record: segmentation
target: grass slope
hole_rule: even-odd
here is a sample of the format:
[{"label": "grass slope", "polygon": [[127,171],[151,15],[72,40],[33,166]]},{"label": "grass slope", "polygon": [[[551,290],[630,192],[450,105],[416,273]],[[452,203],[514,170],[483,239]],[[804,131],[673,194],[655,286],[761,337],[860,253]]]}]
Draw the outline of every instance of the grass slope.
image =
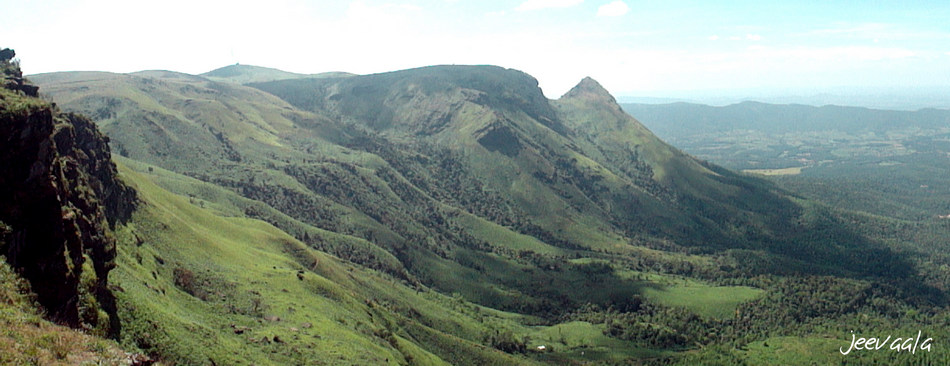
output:
[{"label": "grass slope", "polygon": [[731,317],[739,304],[752,300],[758,297],[762,290],[745,286],[711,286],[691,281],[684,281],[685,283],[662,288],[651,287],[644,290],[645,297],[667,306],[686,308],[697,314],[712,318],[726,319]]},{"label": "grass slope", "polygon": [[[139,190],[144,203],[128,226],[118,228],[120,260],[111,280],[122,289],[118,293],[124,321],[124,342],[156,353],[173,362],[243,364],[399,364],[403,363],[436,364],[447,361],[452,364],[531,364],[529,360],[508,355],[478,344],[489,331],[485,322],[519,329],[518,316],[480,311],[478,321],[445,304],[456,301],[428,291],[420,292],[382,274],[343,264],[337,259],[311,249],[265,222],[237,217],[221,217],[190,203],[187,198],[169,193],[150,182],[147,178],[122,166],[122,176]],[[460,309],[471,307],[462,303]]]},{"label": "grass slope", "polygon": [[57,325],[45,320],[37,310],[38,305],[34,303],[28,284],[16,275],[7,263],[5,258],[0,257],[0,330],[0,364],[7,365],[74,365],[81,364],[120,365],[127,361],[128,357],[115,342],[90,335],[77,330]]},{"label": "grass slope", "polygon": [[[161,356],[170,362],[203,363],[210,359],[217,363],[298,364],[379,364],[407,362],[411,364],[512,364],[619,361],[634,358],[653,358],[672,354],[606,336],[604,325],[578,321],[542,326],[531,325],[540,319],[490,309],[423,288],[411,288],[408,283],[376,271],[368,271],[313,250],[266,223],[241,217],[240,206],[251,203],[227,190],[140,163],[120,158],[122,176],[139,190],[144,203],[129,225],[118,229],[120,260],[111,280],[122,289],[118,294],[124,322],[123,342]],[[735,294],[755,292],[737,287],[708,287],[692,281],[687,287],[706,289],[706,298],[687,307],[703,314],[704,307],[735,307]],[[529,349],[545,344],[552,352],[517,357],[490,349],[492,339],[522,340]],[[679,287],[675,285],[645,293],[653,300],[678,306]],[[590,288],[589,296],[604,296],[582,270],[570,278],[573,288]],[[183,191],[205,191],[197,196],[171,194],[152,181]],[[675,283],[676,279],[655,275],[647,280],[653,284]],[[435,273],[461,272],[459,268],[434,268]],[[575,260],[578,269],[591,260]],[[730,297],[726,304],[715,295]],[[532,240],[504,233],[516,240]],[[554,276],[547,281],[563,281]],[[502,277],[516,277],[513,272]],[[480,261],[488,267],[491,261]],[[595,281],[610,279],[600,276]]]}]

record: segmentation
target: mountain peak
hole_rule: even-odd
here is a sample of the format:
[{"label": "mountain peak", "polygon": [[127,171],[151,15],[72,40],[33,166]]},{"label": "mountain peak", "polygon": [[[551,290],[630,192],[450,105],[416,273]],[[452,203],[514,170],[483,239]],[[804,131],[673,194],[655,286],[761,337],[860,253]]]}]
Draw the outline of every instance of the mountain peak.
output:
[{"label": "mountain peak", "polygon": [[584,78],[574,87],[562,96],[561,98],[579,98],[594,101],[602,101],[614,104],[616,104],[616,99],[598,82],[589,76]]}]

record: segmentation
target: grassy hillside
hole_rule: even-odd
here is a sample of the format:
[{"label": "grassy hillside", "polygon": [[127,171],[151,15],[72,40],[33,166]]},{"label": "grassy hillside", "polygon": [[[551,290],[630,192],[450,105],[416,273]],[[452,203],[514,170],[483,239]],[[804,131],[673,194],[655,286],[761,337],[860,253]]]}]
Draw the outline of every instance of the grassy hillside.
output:
[{"label": "grassy hillside", "polygon": [[[245,201],[227,190],[140,163],[121,159],[122,178],[138,191],[142,202],[129,223],[117,229],[119,260],[111,281],[117,286],[124,345],[143,350],[169,363],[200,364],[213,360],[217,364],[454,364],[503,365],[627,359],[631,357],[658,357],[668,353],[615,339],[604,334],[604,325],[582,321],[545,325],[542,319],[489,309],[379,272],[360,268],[313,249],[264,222],[243,218],[232,206]],[[195,196],[172,194],[153,182],[184,191],[203,190],[203,197],[219,197],[220,207]],[[551,352],[521,354],[542,344]]]},{"label": "grassy hillside", "polygon": [[123,342],[153,352],[171,362],[243,364],[303,364],[313,362],[325,364],[400,364],[417,362],[421,364],[530,364],[531,360],[515,358],[480,344],[489,330],[508,329],[524,332],[524,317],[490,311],[479,312],[476,307],[421,288],[415,289],[385,274],[355,267],[308,247],[265,222],[237,217],[222,217],[189,202],[188,198],[167,192],[152,183],[146,172],[133,172],[121,165],[123,177],[141,193],[142,204],[130,223],[118,229],[120,259],[112,281],[122,289],[118,294],[124,327]]},{"label": "grassy hillside", "polygon": [[262,145],[280,149],[281,144],[277,135],[294,126],[292,119],[306,118],[287,111],[287,105],[266,94],[224,83],[214,83],[200,77],[164,71],[151,71],[127,75],[102,73],[58,73],[33,76],[46,92],[59,102],[98,121],[101,129],[113,139],[112,149],[121,155],[151,162],[160,159],[168,166],[205,170],[220,168],[222,164],[240,162],[242,157],[237,148],[246,145]]}]

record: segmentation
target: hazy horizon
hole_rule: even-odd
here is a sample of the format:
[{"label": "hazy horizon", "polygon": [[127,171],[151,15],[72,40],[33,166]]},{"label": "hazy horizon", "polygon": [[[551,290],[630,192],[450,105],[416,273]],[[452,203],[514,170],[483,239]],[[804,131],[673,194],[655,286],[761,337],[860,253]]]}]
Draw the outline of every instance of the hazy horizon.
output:
[{"label": "hazy horizon", "polygon": [[634,94],[616,95],[617,100],[622,103],[663,104],[682,102],[718,106],[724,106],[746,102],[758,102],[774,104],[798,104],[814,106],[834,105],[871,108],[876,109],[913,111],[930,108],[939,109],[950,109],[950,101],[945,96],[950,94],[950,87],[924,87],[910,88],[888,87],[852,87],[843,86],[818,89],[727,89],[664,91],[650,94]]},{"label": "hazy horizon", "polygon": [[[757,89],[753,88],[743,89],[679,90],[649,92],[638,94],[613,94],[619,103],[656,104],[683,103],[701,104],[718,107],[747,102],[758,102],[776,104],[799,104],[815,106],[834,105],[880,109],[913,111],[930,108],[941,109],[950,109],[950,101],[942,97],[950,92],[950,87],[895,88],[853,87],[829,87],[822,90],[814,89]],[[205,71],[191,74],[199,75],[235,65],[268,68],[280,71],[291,72],[261,65],[248,65],[237,63]],[[181,71],[164,69],[135,70],[129,73],[160,71],[183,72]],[[69,72],[109,72],[98,70],[74,70],[70,71],[53,71],[48,73]],[[560,95],[545,95],[551,99],[558,99]],[[26,74],[29,77],[47,73]],[[341,72],[334,70],[329,70],[322,73]],[[391,72],[400,70],[382,71]]]},{"label": "hazy horizon", "polygon": [[466,2],[454,0],[404,1],[359,0],[347,2],[273,1],[264,6],[249,2],[199,2],[128,3],[115,0],[24,2],[0,0],[5,11],[0,16],[0,46],[17,49],[25,74],[85,70],[127,73],[155,68],[197,74],[237,62],[306,74],[334,71],[368,74],[438,64],[489,64],[521,70],[536,77],[548,98],[557,98],[586,76],[594,77],[619,98],[634,96],[703,100],[712,90],[720,94],[738,94],[728,100],[766,96],[840,94],[842,88],[910,91],[950,89],[950,79],[934,75],[950,75],[950,4],[942,2],[889,3],[870,5],[859,3],[734,1],[715,3],[680,1],[657,3],[622,0],[543,0]]}]

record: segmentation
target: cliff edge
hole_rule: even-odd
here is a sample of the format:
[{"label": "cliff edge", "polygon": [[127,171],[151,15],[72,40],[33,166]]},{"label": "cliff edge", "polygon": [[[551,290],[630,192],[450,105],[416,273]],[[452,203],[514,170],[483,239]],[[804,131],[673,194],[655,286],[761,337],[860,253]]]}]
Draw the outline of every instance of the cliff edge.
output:
[{"label": "cliff edge", "polygon": [[82,328],[103,336],[116,336],[119,330],[115,300],[108,286],[108,274],[115,264],[115,242],[109,226],[128,218],[135,205],[135,192],[118,180],[106,137],[100,133],[94,123],[81,115],[62,113],[52,104],[37,97],[37,89],[22,77],[17,63],[5,49],[0,64],[3,81],[0,91],[0,157],[0,211],[0,254],[29,284],[50,320],[76,328]]}]

